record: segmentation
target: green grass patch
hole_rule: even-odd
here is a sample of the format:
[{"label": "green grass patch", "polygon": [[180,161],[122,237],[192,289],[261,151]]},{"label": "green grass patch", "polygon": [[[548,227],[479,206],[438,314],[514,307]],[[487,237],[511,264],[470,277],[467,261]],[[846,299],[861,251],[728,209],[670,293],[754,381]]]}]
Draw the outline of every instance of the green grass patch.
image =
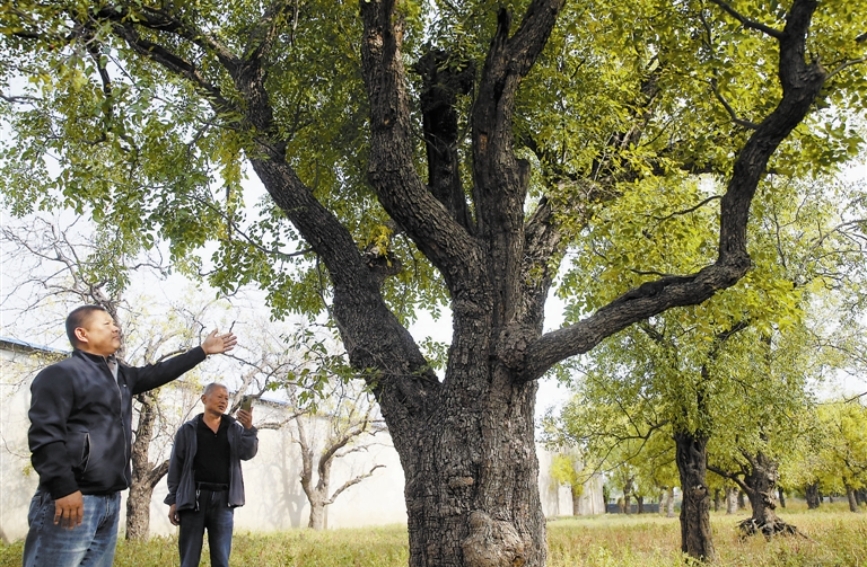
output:
[{"label": "green grass patch", "polygon": [[[712,512],[711,521],[715,546],[719,556],[714,567],[867,567],[867,514],[852,514],[844,504],[836,504],[813,511],[794,505],[780,511],[780,517],[802,530],[808,537],[779,537],[767,542],[763,538],[739,539],[735,525],[747,514],[729,515]],[[548,566],[556,567],[682,567],[685,563],[680,553],[679,519],[652,515],[604,515],[593,517],[561,518],[548,522]],[[378,528],[348,529],[320,532],[297,530],[269,534],[235,533],[231,565],[249,565],[257,567],[405,567],[408,563],[407,537],[404,525]],[[114,567],[170,567],[178,564],[175,538],[154,538],[144,543],[120,541]],[[0,545],[0,567],[20,567],[23,543],[19,542],[11,545]],[[206,549],[202,565],[208,565]]]}]

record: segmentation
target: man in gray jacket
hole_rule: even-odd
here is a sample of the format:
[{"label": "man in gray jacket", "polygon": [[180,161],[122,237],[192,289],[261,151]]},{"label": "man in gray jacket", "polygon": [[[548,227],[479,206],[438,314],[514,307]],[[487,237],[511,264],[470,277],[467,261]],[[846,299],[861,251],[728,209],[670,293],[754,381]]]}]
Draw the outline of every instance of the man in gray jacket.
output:
[{"label": "man in gray jacket", "polygon": [[257,430],[252,424],[252,408],[238,410],[237,419],[225,414],[229,406],[229,394],[225,385],[212,383],[207,386],[201,398],[205,411],[182,425],[176,436],[170,461],[167,481],[169,492],[164,502],[170,505],[169,518],[173,525],[180,525],[179,548],[181,567],[197,567],[200,561],[204,532],[208,531],[211,567],[228,567],[232,540],[234,508],[245,504],[241,460],[249,460],[256,455],[258,448]]}]

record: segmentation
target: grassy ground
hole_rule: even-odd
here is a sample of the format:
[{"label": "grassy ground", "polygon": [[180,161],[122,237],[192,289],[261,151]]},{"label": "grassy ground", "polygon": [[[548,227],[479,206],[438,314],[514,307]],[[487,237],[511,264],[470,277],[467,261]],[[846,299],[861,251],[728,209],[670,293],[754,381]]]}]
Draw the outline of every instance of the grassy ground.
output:
[{"label": "grassy ground", "polygon": [[[867,567],[867,514],[852,514],[841,502],[809,512],[797,504],[779,512],[782,518],[800,529],[810,538],[784,537],[767,542],[759,537],[740,542],[734,526],[746,515],[729,516],[712,513],[714,541],[719,556],[716,567]],[[557,519],[549,522],[549,567],[674,567],[684,565],[680,552],[679,520],[655,515],[630,516],[606,515],[605,516]],[[404,567],[408,562],[405,526],[316,532],[301,530],[272,534],[237,533],[234,539],[232,565],[262,567]],[[155,538],[144,544],[120,542],[114,567],[166,567],[178,564],[175,539]],[[0,567],[20,567],[22,544],[18,543],[10,546],[0,545]],[[206,558],[201,565],[209,565]]]}]

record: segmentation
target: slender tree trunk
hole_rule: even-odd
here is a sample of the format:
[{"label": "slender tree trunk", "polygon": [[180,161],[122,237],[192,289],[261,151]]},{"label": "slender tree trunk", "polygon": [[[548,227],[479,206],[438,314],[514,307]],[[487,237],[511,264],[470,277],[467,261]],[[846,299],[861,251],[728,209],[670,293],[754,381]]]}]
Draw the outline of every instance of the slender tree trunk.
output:
[{"label": "slender tree trunk", "polygon": [[624,485],[623,491],[624,513],[627,514],[631,514],[631,496],[632,492],[633,480],[629,478]]},{"label": "slender tree trunk", "polygon": [[168,472],[168,459],[155,466],[149,460],[149,450],[153,435],[153,430],[157,415],[156,407],[157,399],[153,392],[145,392],[135,396],[139,403],[139,417],[131,453],[131,462],[132,478],[126,506],[126,540],[146,540],[149,535],[150,506],[154,487]]},{"label": "slender tree trunk", "polygon": [[855,491],[847,482],[845,485],[846,493],[850,511],[855,513],[859,512]]},{"label": "slender tree trunk", "polygon": [[643,514],[644,512],[644,497],[642,496],[637,496],[636,501],[637,499],[637,513],[639,514]]},{"label": "slender tree trunk", "polygon": [[721,495],[722,491],[719,487],[714,490],[713,503],[715,512],[719,511],[721,503]]},{"label": "slender tree trunk", "polygon": [[738,510],[742,510],[746,507],[745,496],[744,492],[742,490],[738,490],[737,493],[737,502]]},{"label": "slender tree trunk", "polygon": [[779,503],[781,508],[786,508],[786,502],[785,493],[782,487],[778,487],[777,490]]},{"label": "slender tree trunk", "polygon": [[821,497],[819,491],[819,487],[818,483],[812,483],[807,485],[805,489],[805,495],[807,504],[809,509],[816,509],[820,507],[821,501]]},{"label": "slender tree trunk", "polygon": [[681,548],[684,553],[698,560],[713,561],[716,557],[709,520],[710,498],[706,482],[707,450],[707,437],[683,432],[674,434],[676,446],[676,461],[680,477],[683,496],[680,517],[682,544]]},{"label": "slender tree trunk", "polygon": [[675,490],[673,486],[670,486],[667,491],[666,512],[666,516],[671,518],[675,516]]},{"label": "slender tree trunk", "polygon": [[580,499],[582,495],[580,488],[576,486],[571,486],[570,490],[572,499],[572,515],[577,516],[581,515],[580,508]]},{"label": "slender tree trunk", "polygon": [[738,500],[737,502],[738,489],[734,487],[725,487],[726,501],[726,515],[734,515],[738,510]]},{"label": "slender tree trunk", "polygon": [[315,530],[323,530],[327,528],[327,523],[326,521],[327,517],[326,506],[318,502],[310,502],[311,508],[309,516],[308,527]]}]

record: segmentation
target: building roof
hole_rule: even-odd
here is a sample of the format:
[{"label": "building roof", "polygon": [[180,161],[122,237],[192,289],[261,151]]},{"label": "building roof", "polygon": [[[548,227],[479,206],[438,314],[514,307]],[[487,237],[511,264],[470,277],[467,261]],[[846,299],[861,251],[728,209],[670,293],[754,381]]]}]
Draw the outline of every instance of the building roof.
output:
[{"label": "building roof", "polygon": [[57,355],[68,355],[71,351],[36,344],[10,337],[6,337],[0,336],[0,349],[9,351],[31,353],[37,353]]}]

